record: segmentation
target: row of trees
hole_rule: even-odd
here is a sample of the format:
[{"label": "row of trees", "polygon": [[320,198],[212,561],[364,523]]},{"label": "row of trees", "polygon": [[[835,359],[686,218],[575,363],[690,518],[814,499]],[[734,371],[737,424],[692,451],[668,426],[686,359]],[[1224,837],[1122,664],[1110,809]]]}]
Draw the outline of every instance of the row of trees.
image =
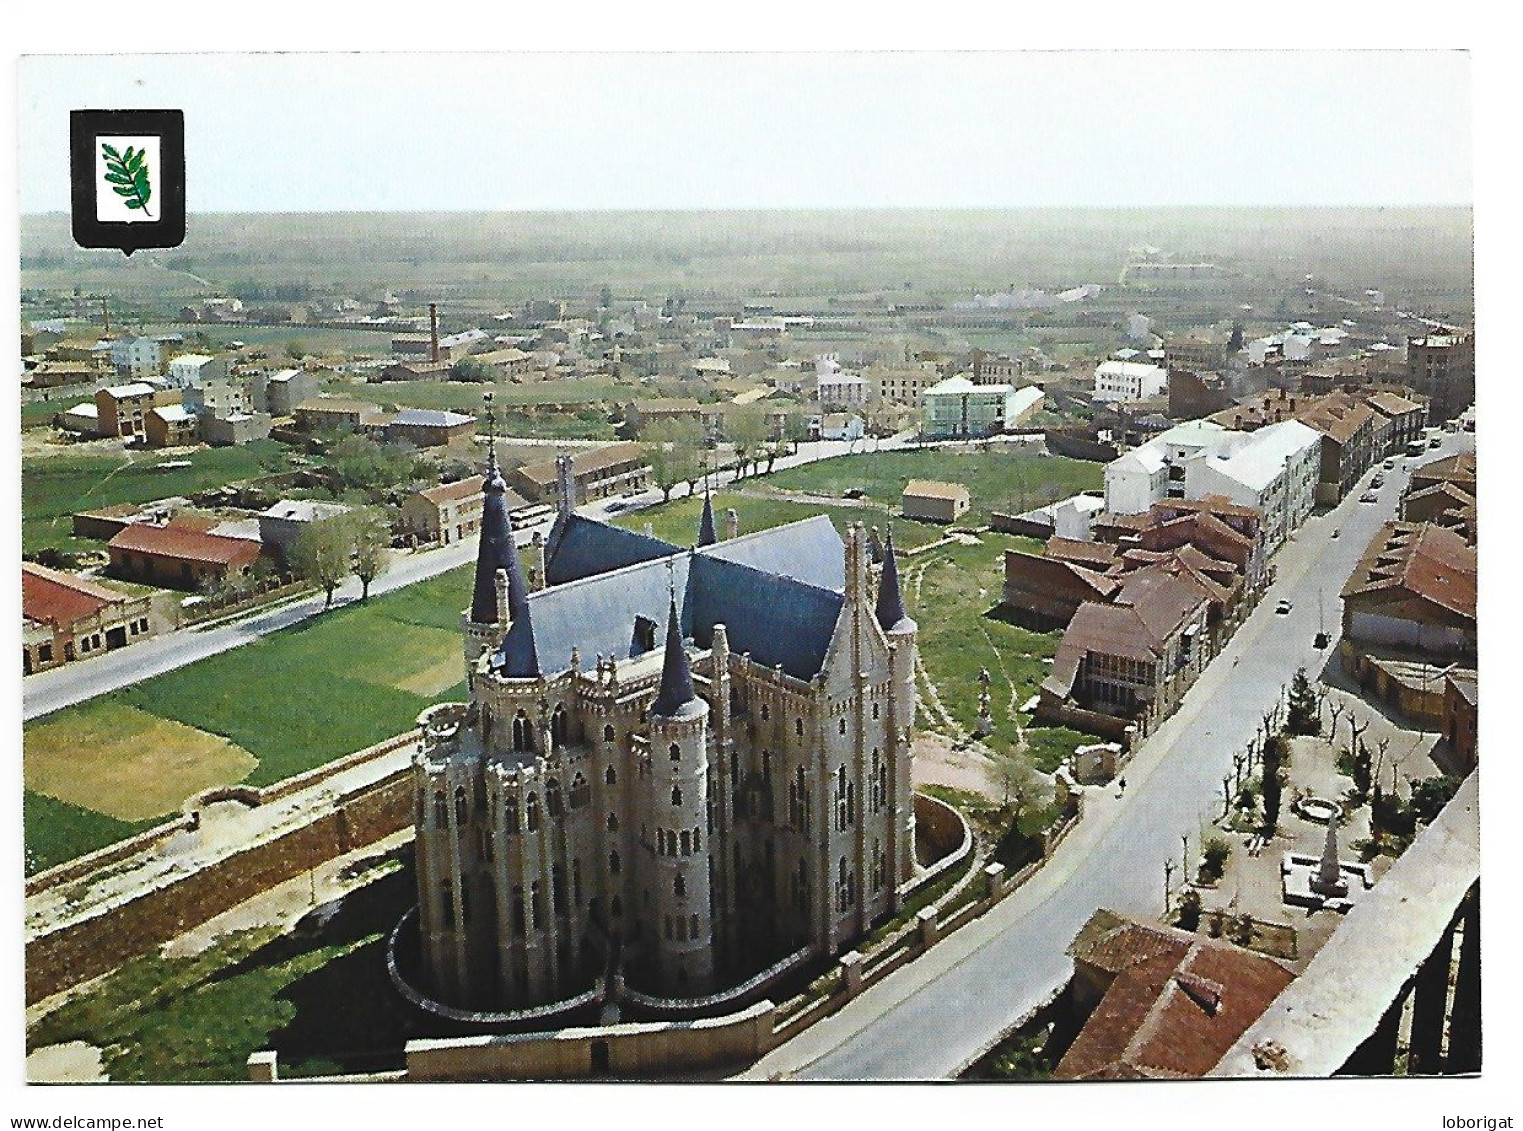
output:
[{"label": "row of trees", "polygon": [[297,576],[321,586],[325,592],[325,608],[331,608],[335,589],[350,574],[358,578],[362,586],[362,601],[367,600],[371,583],[386,569],[390,559],[390,528],[383,513],[375,508],[359,508],[323,521],[309,523],[292,544],[289,554],[289,564]]}]

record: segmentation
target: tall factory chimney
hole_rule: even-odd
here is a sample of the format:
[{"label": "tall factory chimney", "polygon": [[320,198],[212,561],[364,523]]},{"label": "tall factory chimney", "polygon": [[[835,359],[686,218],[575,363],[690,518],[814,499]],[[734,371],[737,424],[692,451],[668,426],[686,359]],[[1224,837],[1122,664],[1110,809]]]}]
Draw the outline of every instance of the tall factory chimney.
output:
[{"label": "tall factory chimney", "polygon": [[103,323],[103,334],[109,335],[110,331],[109,310],[108,299],[103,296],[101,300]]},{"label": "tall factory chimney", "polygon": [[429,307],[431,351],[431,361],[436,364],[439,362],[439,343],[437,309],[437,303],[430,302]]}]

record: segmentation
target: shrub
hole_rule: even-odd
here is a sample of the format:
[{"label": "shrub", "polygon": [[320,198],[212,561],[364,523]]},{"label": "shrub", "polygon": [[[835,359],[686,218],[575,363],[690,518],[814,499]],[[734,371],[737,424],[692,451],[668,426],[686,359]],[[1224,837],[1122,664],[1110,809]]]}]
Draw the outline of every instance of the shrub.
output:
[{"label": "shrub", "polygon": [[1220,836],[1212,836],[1206,841],[1203,851],[1203,864],[1201,870],[1202,878],[1211,882],[1221,879],[1226,863],[1231,853],[1231,844]]},{"label": "shrub", "polygon": [[1187,889],[1180,898],[1178,911],[1175,924],[1182,929],[1190,931],[1198,930],[1202,913],[1201,899],[1199,893],[1193,889]]}]

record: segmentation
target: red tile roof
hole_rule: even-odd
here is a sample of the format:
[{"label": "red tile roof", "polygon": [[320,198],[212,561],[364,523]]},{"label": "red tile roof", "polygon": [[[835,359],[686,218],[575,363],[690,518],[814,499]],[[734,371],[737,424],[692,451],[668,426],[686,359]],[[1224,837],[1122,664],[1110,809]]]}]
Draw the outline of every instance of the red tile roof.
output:
[{"label": "red tile roof", "polygon": [[1374,594],[1395,596],[1414,595],[1472,622],[1476,614],[1477,550],[1453,531],[1432,524],[1386,523],[1376,534],[1341,593],[1344,600]]},{"label": "red tile roof", "polygon": [[1112,979],[1098,1005],[1053,1074],[1057,1079],[1197,1078],[1205,1075],[1295,977],[1289,970],[1272,960],[1229,944],[1169,928],[1125,921],[1120,925],[1085,936],[1071,950],[1076,962]]},{"label": "red tile roof", "polygon": [[84,579],[28,562],[22,562],[22,611],[25,618],[62,627],[98,612],[110,605],[131,600],[128,595]]},{"label": "red tile roof", "polygon": [[226,565],[245,565],[253,562],[259,554],[260,546],[258,542],[206,533],[181,526],[158,526],[146,524],[130,524],[109,541],[107,548],[151,554],[178,559],[216,563]]}]

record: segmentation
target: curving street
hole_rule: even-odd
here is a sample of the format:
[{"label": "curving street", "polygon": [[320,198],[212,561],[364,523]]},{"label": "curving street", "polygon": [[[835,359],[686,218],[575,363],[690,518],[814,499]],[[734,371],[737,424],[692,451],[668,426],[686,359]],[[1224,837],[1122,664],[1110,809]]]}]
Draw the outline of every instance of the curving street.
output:
[{"label": "curving street", "polygon": [[[1181,709],[1144,744],[1126,771],[1128,787],[1120,799],[1107,787],[1087,791],[1085,818],[1032,880],[986,914],[797,1037],[772,1051],[740,1076],[745,1079],[876,1080],[938,1079],[956,1076],[1069,979],[1072,967],[1064,952],[1081,925],[1101,906],[1154,919],[1163,909],[1164,860],[1181,860],[1183,834],[1197,853],[1202,820],[1215,812],[1222,777],[1299,666],[1315,676],[1336,648],[1341,613],[1338,593],[1378,526],[1394,517],[1408,471],[1399,458],[1373,503],[1359,502],[1378,466],[1335,509],[1310,519],[1275,556],[1278,578],[1259,606],[1189,692]],[[1443,434],[1443,447],[1410,461],[1415,465],[1474,447],[1474,434]],[[1321,603],[1321,623],[1333,638],[1326,650],[1314,648]],[[1281,598],[1293,602],[1290,614],[1273,612]]]}]

